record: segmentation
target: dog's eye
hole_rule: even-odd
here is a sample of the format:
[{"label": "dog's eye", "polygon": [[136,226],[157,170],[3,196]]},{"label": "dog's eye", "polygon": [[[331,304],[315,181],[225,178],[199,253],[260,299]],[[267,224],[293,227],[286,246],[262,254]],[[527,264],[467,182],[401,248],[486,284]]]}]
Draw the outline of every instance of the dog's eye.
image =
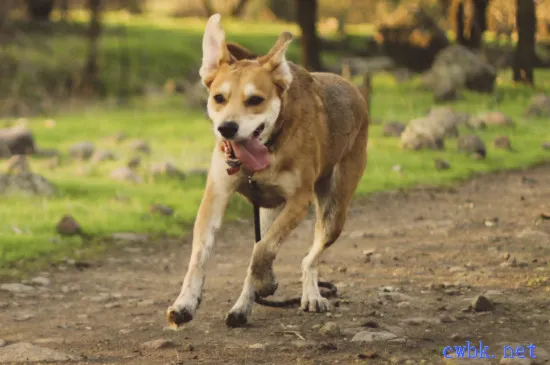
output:
[{"label": "dog's eye", "polygon": [[221,104],[225,102],[225,100],[224,96],[220,94],[215,94],[217,95],[214,95],[213,99],[214,99],[216,103]]},{"label": "dog's eye", "polygon": [[246,101],[246,105],[249,106],[256,106],[260,104],[265,100],[263,97],[257,96],[250,96]]}]

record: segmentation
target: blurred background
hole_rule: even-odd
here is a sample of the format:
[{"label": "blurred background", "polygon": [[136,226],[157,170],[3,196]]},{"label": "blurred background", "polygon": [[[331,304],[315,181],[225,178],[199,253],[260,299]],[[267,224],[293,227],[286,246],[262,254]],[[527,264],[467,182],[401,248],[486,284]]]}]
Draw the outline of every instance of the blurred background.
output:
[{"label": "blurred background", "polygon": [[[228,40],[237,41],[259,52],[267,50],[278,32],[289,28],[298,38],[299,49],[290,58],[311,69],[358,74],[368,69],[374,72],[381,70],[392,71],[399,80],[429,70],[438,54],[450,45],[456,43],[480,55],[483,60],[497,69],[514,69],[514,80],[534,84],[532,68],[547,67],[550,63],[548,44],[550,25],[550,1],[510,0],[174,0],[3,0],[0,5],[0,115],[18,116],[52,112],[57,107],[91,98],[114,99],[121,103],[132,96],[158,92],[188,92],[194,97],[200,56],[200,36],[205,18],[217,11],[229,18]],[[436,99],[446,99],[455,96],[454,85],[436,85]],[[469,86],[475,89],[492,89],[490,79]]]}]

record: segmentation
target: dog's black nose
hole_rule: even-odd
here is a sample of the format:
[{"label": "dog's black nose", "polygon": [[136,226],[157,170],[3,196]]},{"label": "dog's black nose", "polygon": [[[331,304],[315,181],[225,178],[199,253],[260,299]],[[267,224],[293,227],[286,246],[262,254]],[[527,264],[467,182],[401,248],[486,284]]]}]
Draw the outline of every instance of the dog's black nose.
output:
[{"label": "dog's black nose", "polygon": [[239,127],[237,123],[232,121],[227,121],[229,122],[223,122],[218,128],[218,130],[223,137],[226,138],[232,138],[237,134]]}]

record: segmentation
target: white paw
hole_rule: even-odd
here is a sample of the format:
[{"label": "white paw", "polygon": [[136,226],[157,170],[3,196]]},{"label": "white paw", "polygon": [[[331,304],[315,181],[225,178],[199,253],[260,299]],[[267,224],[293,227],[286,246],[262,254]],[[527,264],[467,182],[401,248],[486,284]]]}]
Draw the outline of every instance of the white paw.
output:
[{"label": "white paw", "polygon": [[301,302],[301,309],[304,311],[321,313],[325,312],[329,312],[331,308],[330,303],[327,299],[323,297],[319,294],[320,295],[315,295],[303,296]]}]

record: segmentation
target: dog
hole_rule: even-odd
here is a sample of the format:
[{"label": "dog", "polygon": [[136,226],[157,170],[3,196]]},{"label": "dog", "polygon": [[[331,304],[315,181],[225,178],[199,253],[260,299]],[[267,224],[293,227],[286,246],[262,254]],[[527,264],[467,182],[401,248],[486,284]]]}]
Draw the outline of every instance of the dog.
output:
[{"label": "dog", "polygon": [[[249,177],[256,183],[258,190],[254,200],[260,206],[260,219],[263,237],[254,247],[241,295],[225,318],[226,326],[235,327],[246,325],[256,296],[264,297],[274,294],[278,286],[272,266],[275,258],[284,241],[306,216],[312,201],[316,209],[316,221],[313,245],[302,261],[302,286],[301,309],[312,312],[325,312],[331,310],[329,301],[321,295],[318,284],[318,263],[324,250],[335,242],[342,232],[350,202],[366,167],[369,117],[367,99],[359,89],[341,76],[335,74],[311,72],[287,60],[285,54],[293,38],[289,32],[283,32],[268,53],[258,57],[240,45],[226,42],[225,34],[220,25],[221,15],[215,14],[207,20],[202,44],[203,58],[199,72],[202,82],[209,92],[207,111],[212,122],[216,141],[204,193],[194,225],[191,257],[179,296],[167,311],[168,322],[176,328],[192,320],[200,303],[205,279],[204,265],[213,246],[226,209],[233,194],[239,193],[252,202],[253,192],[249,183]],[[234,153],[240,164],[226,171],[228,149]]]}]

